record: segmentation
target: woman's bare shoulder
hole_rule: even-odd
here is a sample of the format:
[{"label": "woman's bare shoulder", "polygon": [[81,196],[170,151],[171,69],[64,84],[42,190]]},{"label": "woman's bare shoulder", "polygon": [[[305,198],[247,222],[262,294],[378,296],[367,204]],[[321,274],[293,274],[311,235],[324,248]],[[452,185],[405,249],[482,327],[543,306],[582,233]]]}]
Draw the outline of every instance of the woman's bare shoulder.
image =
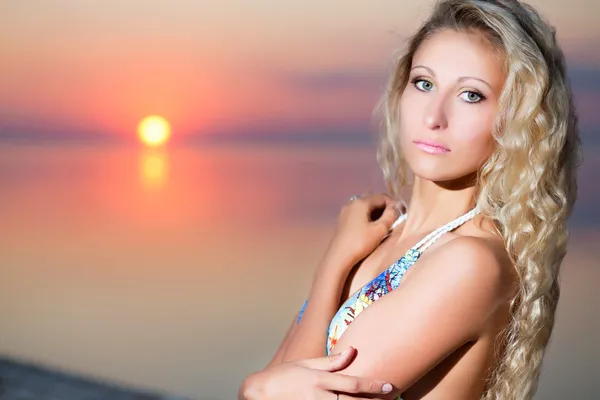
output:
[{"label": "woman's bare shoulder", "polygon": [[467,269],[466,274],[474,274],[483,278],[496,282],[499,289],[498,295],[504,298],[508,287],[513,287],[516,277],[516,271],[507,251],[502,236],[493,230],[493,226],[484,221],[481,225],[475,224],[470,224],[454,234],[452,238],[434,250],[424,263],[430,264],[430,268],[445,268],[449,265],[461,269]]}]

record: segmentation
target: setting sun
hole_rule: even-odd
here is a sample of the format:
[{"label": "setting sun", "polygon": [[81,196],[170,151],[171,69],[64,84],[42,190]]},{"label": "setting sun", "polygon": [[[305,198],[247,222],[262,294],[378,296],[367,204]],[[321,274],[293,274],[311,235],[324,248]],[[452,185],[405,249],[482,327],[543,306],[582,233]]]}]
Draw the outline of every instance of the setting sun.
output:
[{"label": "setting sun", "polygon": [[171,132],[171,128],[169,123],[164,117],[153,115],[145,118],[138,124],[138,136],[142,142],[149,146],[158,146],[164,144],[169,139]]}]

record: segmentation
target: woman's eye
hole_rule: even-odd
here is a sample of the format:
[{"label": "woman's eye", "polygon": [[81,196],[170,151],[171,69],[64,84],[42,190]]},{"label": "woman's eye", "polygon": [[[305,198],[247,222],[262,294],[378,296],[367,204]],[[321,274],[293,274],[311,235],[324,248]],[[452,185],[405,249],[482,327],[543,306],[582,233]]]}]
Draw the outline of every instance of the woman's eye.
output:
[{"label": "woman's eye", "polygon": [[464,100],[470,103],[475,103],[479,102],[483,100],[483,96],[478,93],[471,91],[466,91],[462,93],[461,93],[460,97]]},{"label": "woman's eye", "polygon": [[415,85],[419,90],[424,91],[429,91],[433,89],[433,84],[430,82],[426,80],[421,79],[417,79],[415,82]]}]

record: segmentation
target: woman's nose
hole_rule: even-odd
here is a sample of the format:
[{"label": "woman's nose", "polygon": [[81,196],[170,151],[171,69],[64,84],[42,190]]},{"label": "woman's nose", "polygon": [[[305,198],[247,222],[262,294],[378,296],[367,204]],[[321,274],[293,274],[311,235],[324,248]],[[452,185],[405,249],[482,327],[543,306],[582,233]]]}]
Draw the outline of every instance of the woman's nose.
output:
[{"label": "woman's nose", "polygon": [[445,129],[448,124],[446,112],[446,101],[444,96],[437,96],[433,97],[431,101],[428,106],[424,115],[424,120],[425,126],[429,129],[434,130]]}]

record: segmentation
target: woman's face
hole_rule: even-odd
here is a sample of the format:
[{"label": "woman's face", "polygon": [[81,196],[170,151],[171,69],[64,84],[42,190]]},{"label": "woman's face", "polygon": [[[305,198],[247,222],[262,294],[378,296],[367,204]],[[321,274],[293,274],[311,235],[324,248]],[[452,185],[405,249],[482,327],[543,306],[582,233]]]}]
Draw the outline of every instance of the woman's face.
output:
[{"label": "woman's face", "polygon": [[413,173],[421,178],[441,183],[459,179],[474,173],[490,155],[493,149],[492,127],[495,119],[498,101],[505,79],[503,72],[503,63],[497,52],[481,35],[462,33],[445,29],[433,35],[423,42],[414,55],[408,82],[400,100],[400,139],[403,155]]}]

